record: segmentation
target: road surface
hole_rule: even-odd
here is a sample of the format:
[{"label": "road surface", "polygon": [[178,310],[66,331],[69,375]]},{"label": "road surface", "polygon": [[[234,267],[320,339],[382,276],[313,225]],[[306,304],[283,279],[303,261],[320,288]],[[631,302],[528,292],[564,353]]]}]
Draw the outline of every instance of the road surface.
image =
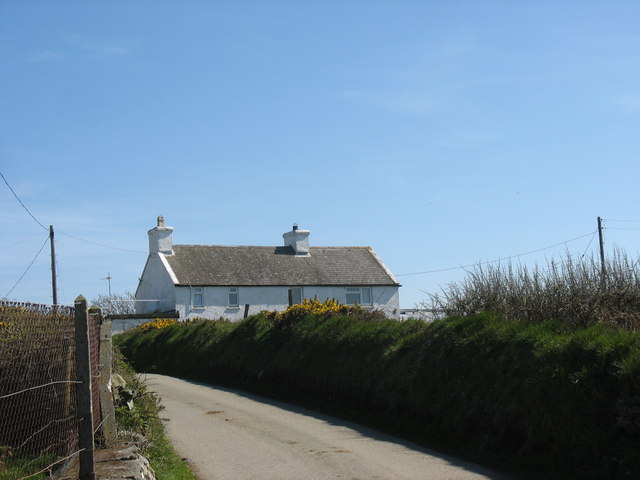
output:
[{"label": "road surface", "polygon": [[435,453],[411,443],[355,424],[296,406],[242,392],[149,373],[146,377],[150,389],[158,393],[165,408],[161,413],[161,418],[167,418],[166,426],[168,435],[178,453],[189,460],[202,480],[324,480],[328,479],[367,480],[379,479],[384,480],[406,479],[411,480],[458,480],[507,479],[484,468]]}]

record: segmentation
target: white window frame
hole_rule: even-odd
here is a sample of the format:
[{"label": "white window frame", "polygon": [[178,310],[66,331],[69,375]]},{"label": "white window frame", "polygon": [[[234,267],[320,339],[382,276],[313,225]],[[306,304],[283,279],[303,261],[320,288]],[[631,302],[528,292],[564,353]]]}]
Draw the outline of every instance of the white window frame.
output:
[{"label": "white window frame", "polygon": [[[228,290],[228,307],[235,308],[239,308],[240,303],[239,300],[239,288],[237,287],[229,287]],[[232,295],[235,295],[235,303],[231,301],[232,297]]]},{"label": "white window frame", "polygon": [[[192,307],[197,308],[204,308],[204,287],[192,287],[191,291],[192,295]],[[200,303],[197,302],[196,299],[199,295],[200,299]]]},{"label": "white window frame", "polygon": [[[288,305],[290,306],[302,303],[303,299],[303,294],[302,287],[289,287],[288,292]],[[293,294],[294,290],[299,292],[299,300],[296,302],[294,301]]]},{"label": "white window frame", "polygon": [[[345,305],[350,305],[373,306],[372,287],[346,287],[345,292]],[[369,300],[367,303],[363,303],[363,292],[368,291]],[[353,296],[357,294],[357,301],[349,303],[349,296]]]}]

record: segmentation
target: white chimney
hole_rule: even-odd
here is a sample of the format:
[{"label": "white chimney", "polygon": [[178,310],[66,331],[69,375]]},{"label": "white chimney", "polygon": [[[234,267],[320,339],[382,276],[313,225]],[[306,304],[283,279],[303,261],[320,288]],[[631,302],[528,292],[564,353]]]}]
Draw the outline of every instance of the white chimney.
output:
[{"label": "white chimney", "polygon": [[148,231],[149,239],[149,254],[158,253],[162,253],[166,255],[173,255],[173,250],[172,237],[173,227],[164,227],[164,217],[160,215],[157,219],[157,226],[154,228]]},{"label": "white chimney", "polygon": [[309,237],[310,231],[306,230],[299,230],[297,224],[294,224],[292,230],[283,234],[284,241],[284,245],[292,247],[296,256],[309,256]]}]

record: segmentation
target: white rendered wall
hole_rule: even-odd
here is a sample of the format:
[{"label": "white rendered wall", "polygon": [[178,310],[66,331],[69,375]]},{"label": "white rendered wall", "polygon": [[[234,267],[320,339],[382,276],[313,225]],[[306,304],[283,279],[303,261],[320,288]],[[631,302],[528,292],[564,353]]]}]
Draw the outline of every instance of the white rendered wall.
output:
[{"label": "white rendered wall", "polygon": [[[276,311],[285,310],[288,306],[288,289],[295,287],[238,287],[238,307],[228,307],[228,287],[203,287],[204,295],[204,307],[192,307],[192,291],[191,287],[180,286],[176,288],[175,307],[178,311],[181,319],[198,318],[241,320],[244,316],[245,305],[249,305],[249,315],[255,314],[263,310]],[[383,310],[390,317],[396,316],[399,305],[398,286],[373,286],[372,291],[373,304],[371,308]],[[317,287],[302,287],[302,298],[312,298],[316,297],[321,301],[334,298],[341,303],[346,303],[346,287]]]},{"label": "white rendered wall", "polygon": [[172,237],[173,227],[158,226],[148,231],[149,241],[149,254],[160,253],[171,255],[173,251],[173,246]]},{"label": "white rendered wall", "polygon": [[175,287],[172,279],[165,266],[166,259],[163,263],[162,254],[155,253],[149,255],[136,294],[136,300],[143,300],[136,302],[136,314],[142,314],[157,313],[175,309]]},{"label": "white rendered wall", "polygon": [[296,230],[298,229],[283,234],[284,244],[285,246],[289,246],[293,248],[296,255],[309,256],[309,237],[310,231],[306,230]]}]

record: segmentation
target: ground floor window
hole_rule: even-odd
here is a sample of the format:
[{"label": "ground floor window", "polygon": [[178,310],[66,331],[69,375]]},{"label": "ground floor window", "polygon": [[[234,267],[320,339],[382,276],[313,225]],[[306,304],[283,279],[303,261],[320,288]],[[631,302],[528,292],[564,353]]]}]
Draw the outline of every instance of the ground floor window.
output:
[{"label": "ground floor window", "polygon": [[289,288],[288,293],[288,305],[290,306],[302,303],[302,289],[299,287],[295,287],[293,288]]},{"label": "ground floor window", "polygon": [[204,305],[204,291],[203,287],[193,287],[192,290],[192,303],[193,307],[203,307]]},{"label": "ground floor window", "polygon": [[346,287],[346,305],[372,305],[372,300],[371,287]]},{"label": "ground floor window", "polygon": [[238,288],[236,287],[229,287],[228,294],[228,306],[231,307],[238,307],[239,305],[239,299]]}]

